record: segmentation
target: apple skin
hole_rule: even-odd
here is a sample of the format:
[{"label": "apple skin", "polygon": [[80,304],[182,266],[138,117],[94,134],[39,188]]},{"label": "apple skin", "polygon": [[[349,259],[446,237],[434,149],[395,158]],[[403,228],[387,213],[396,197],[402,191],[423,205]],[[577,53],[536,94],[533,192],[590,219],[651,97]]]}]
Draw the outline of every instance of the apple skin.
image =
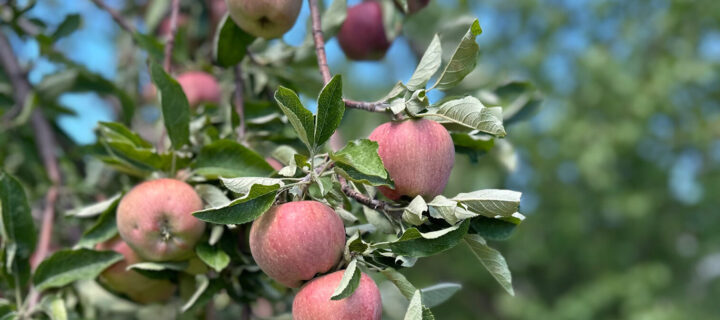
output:
[{"label": "apple skin", "polygon": [[143,261],[120,237],[116,237],[108,241],[97,245],[95,249],[102,250],[113,250],[123,255],[124,259],[112,265],[101,273],[98,280],[111,290],[123,294],[132,300],[136,302],[144,304],[167,301],[172,296],[176,289],[176,285],[167,280],[153,279],[145,276],[133,270],[126,270],[127,266]]},{"label": "apple skin", "polygon": [[370,134],[369,139],[378,142],[379,147],[378,153],[395,184],[395,190],[385,187],[378,188],[386,197],[396,201],[403,196],[413,198],[418,195],[430,199],[442,193],[449,179],[454,163],[455,151],[452,139],[447,130],[440,124],[434,121],[425,119],[385,123],[379,126]]},{"label": "apple skin", "polygon": [[294,298],[292,309],[293,320],[380,320],[382,316],[382,304],[380,292],[374,281],[366,273],[361,273],[360,284],[353,294],[346,298],[334,301],[330,299],[343,277],[344,269],[315,279],[303,286]]},{"label": "apple skin", "polygon": [[378,60],[384,57],[391,44],[386,35],[383,22],[381,5],[375,1],[366,1],[358,4],[348,9],[346,18],[342,25],[338,35],[338,41],[343,51],[348,58],[354,60]]},{"label": "apple skin", "polygon": [[226,0],[227,6],[230,16],[241,29],[254,36],[269,39],[281,37],[285,33],[292,28],[296,21],[302,6],[302,0]]},{"label": "apple skin", "polygon": [[288,287],[299,287],[303,281],[312,279],[316,274],[326,272],[336,265],[343,253],[345,244],[345,229],[342,221],[333,209],[317,201],[299,201],[286,203],[273,207],[259,218],[254,221],[250,230],[249,241],[251,253],[259,267],[271,278]]},{"label": "apple skin", "polygon": [[205,231],[205,223],[190,214],[203,208],[202,200],[191,186],[184,182],[173,179],[158,179],[144,182],[136,186],[123,197],[117,208],[117,225],[119,234],[131,248],[143,258],[150,261],[174,261],[187,259],[193,256],[195,245]]},{"label": "apple skin", "polygon": [[274,169],[277,171],[281,170],[284,166],[283,164],[276,159],[271,157],[266,157],[265,159],[268,164]]},{"label": "apple skin", "polygon": [[[222,94],[220,86],[216,79],[210,74],[200,71],[188,71],[177,76],[176,79],[182,88],[192,109],[203,103],[211,103],[218,104],[220,103]],[[155,99],[157,95],[157,89],[153,84],[149,84],[144,87],[143,94],[143,99],[147,101],[151,101]]]}]

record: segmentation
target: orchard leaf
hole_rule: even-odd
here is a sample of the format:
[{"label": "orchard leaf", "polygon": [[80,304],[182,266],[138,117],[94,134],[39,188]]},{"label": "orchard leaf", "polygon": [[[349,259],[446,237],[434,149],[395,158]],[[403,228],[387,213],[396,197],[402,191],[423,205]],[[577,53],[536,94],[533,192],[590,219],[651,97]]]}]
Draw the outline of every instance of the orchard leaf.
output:
[{"label": "orchard leaf", "polygon": [[451,132],[450,134],[456,149],[463,148],[470,150],[482,152],[488,152],[493,148],[495,140],[492,136],[484,134],[474,134],[463,132]]},{"label": "orchard leaf", "polygon": [[367,175],[360,172],[351,166],[340,163],[335,164],[334,171],[342,176],[347,179],[357,183],[366,184],[374,186],[388,186],[393,187],[394,185],[393,181],[391,180],[389,176],[386,178],[381,178],[377,176],[371,175]]},{"label": "orchard leaf", "polygon": [[510,295],[514,296],[514,291],[512,285],[512,277],[505,259],[498,251],[488,246],[484,238],[475,234],[469,234],[464,237],[464,240],[473,253],[483,265],[497,281]]},{"label": "orchard leaf", "polygon": [[389,220],[379,212],[370,208],[363,206],[363,211],[366,218],[369,223],[376,227],[377,230],[383,233],[390,234],[394,234],[395,230]]},{"label": "orchard leaf", "polygon": [[240,63],[245,56],[248,46],[253,43],[255,37],[249,34],[237,26],[227,13],[219,23],[214,40],[213,53],[215,61],[219,66],[226,67],[230,67]]},{"label": "orchard leaf", "polygon": [[230,201],[229,199],[221,189],[213,185],[207,184],[199,184],[194,187],[196,191],[207,205],[206,208],[211,208],[220,207],[228,204]]},{"label": "orchard leaf", "polygon": [[250,177],[228,178],[221,178],[220,179],[224,186],[229,190],[235,193],[244,195],[248,193],[253,185],[257,184],[266,186],[277,185],[284,186],[284,183],[282,179],[275,178],[257,177]]},{"label": "orchard leaf", "polygon": [[190,106],[185,93],[179,83],[164,71],[159,63],[150,62],[150,72],[152,80],[158,89],[160,99],[162,108],[162,113],[166,130],[169,137],[172,142],[172,146],[176,150],[189,143]]},{"label": "orchard leaf", "polygon": [[404,320],[423,320],[423,315],[422,296],[420,290],[416,290],[413,295],[410,301],[408,308],[404,317]]},{"label": "orchard leaf", "polygon": [[14,275],[14,281],[7,281],[12,288],[16,280],[23,287],[30,277],[30,268],[29,259],[35,249],[37,239],[37,235],[30,209],[23,186],[15,178],[0,170],[0,246],[3,250],[0,254],[0,266],[5,267],[0,270],[0,277],[4,276],[9,277]]},{"label": "orchard leaf", "polygon": [[197,283],[197,287],[191,296],[181,308],[181,312],[185,312],[193,306],[198,299],[205,291],[208,287],[210,282],[207,276],[203,274],[200,274],[195,276],[195,283]]},{"label": "orchard leaf", "polygon": [[221,139],[204,146],[199,153],[197,158],[191,166],[195,169],[195,173],[211,179],[215,179],[221,176],[231,178],[231,177],[264,176],[271,174],[274,170],[265,160],[263,157],[254,151],[232,140]]},{"label": "orchard leaf", "polygon": [[225,287],[222,279],[210,279],[208,280],[206,275],[201,274],[196,276],[196,281],[198,284],[196,290],[190,298],[181,308],[181,312],[190,314],[203,307],[219,292]]},{"label": "orchard leaf", "polygon": [[378,153],[379,146],[377,142],[366,139],[359,139],[350,142],[339,151],[330,154],[330,158],[337,163],[340,163],[352,167],[361,174],[378,177],[384,179],[389,176]]},{"label": "orchard leaf", "polygon": [[281,86],[276,91],[274,97],[278,105],[294,128],[302,142],[306,145],[309,150],[313,150],[315,138],[315,122],[314,115],[302,105],[299,98],[295,92],[287,88]]},{"label": "orchard leaf", "polygon": [[409,89],[400,81],[398,81],[384,97],[377,101],[378,102],[386,102],[390,100],[399,96],[403,95]]},{"label": "orchard leaf", "polygon": [[479,215],[469,211],[462,207],[455,201],[448,199],[441,195],[434,198],[429,204],[428,202],[430,216],[437,219],[442,219],[451,224],[455,224],[462,220],[476,217]]},{"label": "orchard leaf", "polygon": [[422,196],[416,196],[404,210],[402,216],[403,221],[413,225],[417,226],[421,225],[427,221],[427,217],[423,217],[423,212],[428,211],[428,205],[424,200]]},{"label": "orchard leaf", "polygon": [[182,271],[186,270],[188,266],[188,262],[184,261],[174,262],[170,261],[162,262],[154,262],[148,261],[146,262],[141,262],[130,265],[126,267],[126,270],[135,270],[158,271],[164,271],[168,270],[175,271]]},{"label": "orchard leaf", "polygon": [[476,37],[482,33],[482,30],[477,19],[475,19],[455,50],[450,60],[436,82],[433,87],[442,90],[448,89],[453,87],[462,81],[476,66],[479,52],[479,47],[476,41]]},{"label": "orchard leaf", "polygon": [[59,293],[53,295],[44,297],[40,304],[43,311],[49,316],[51,320],[68,320],[67,310],[64,301]]},{"label": "orchard leaf", "polygon": [[410,115],[414,116],[423,111],[429,106],[429,101],[426,95],[426,89],[420,89],[413,92],[409,99],[404,99],[405,106],[405,110],[407,110]]},{"label": "orchard leaf", "polygon": [[424,89],[427,83],[434,74],[436,73],[442,62],[442,50],[440,40],[437,34],[435,34],[431,42],[427,48],[406,86],[411,91],[422,89]]},{"label": "orchard leaf", "polygon": [[163,62],[164,58],[164,44],[158,41],[155,37],[137,32],[132,34],[134,42],[138,45],[138,46],[147,52],[149,57],[155,64]]},{"label": "orchard leaf", "polygon": [[345,20],[347,13],[347,0],[333,0],[331,4],[323,13],[321,19],[321,23],[324,37],[327,39],[335,35],[342,25]]},{"label": "orchard leaf", "polygon": [[229,255],[220,248],[215,246],[211,246],[205,242],[198,244],[195,251],[198,257],[206,264],[212,268],[217,272],[220,272],[227,267],[230,261]]},{"label": "orchard leaf", "polygon": [[335,75],[320,92],[317,102],[317,115],[315,121],[315,138],[312,144],[313,148],[317,148],[328,140],[332,135],[340,124],[345,110],[345,105],[342,96],[342,80],[340,75]]},{"label": "orchard leaf", "polygon": [[408,13],[408,4],[407,0],[396,0],[396,2],[402,11],[404,13]]},{"label": "orchard leaf", "polygon": [[119,193],[105,200],[89,205],[71,210],[66,213],[66,216],[72,216],[80,218],[94,217],[103,213],[107,211],[109,207],[113,207],[123,194]]},{"label": "orchard leaf", "polygon": [[511,216],[518,211],[521,197],[521,193],[509,190],[488,189],[465,193],[460,193],[451,199],[466,206],[469,211],[493,218],[497,216],[506,217]]},{"label": "orchard leaf", "polygon": [[412,298],[417,290],[415,286],[410,283],[404,275],[392,268],[388,268],[380,271],[381,273],[398,288],[402,295],[409,300]]},{"label": "orchard leaf", "polygon": [[219,224],[244,224],[252,221],[267,211],[272,205],[280,187],[279,185],[265,186],[256,184],[251,187],[250,191],[245,197],[234,200],[224,207],[207,209],[196,212],[192,214],[197,218],[204,221]]},{"label": "orchard leaf", "polygon": [[331,297],[331,300],[340,300],[348,297],[353,294],[359,285],[361,277],[361,272],[359,268],[357,268],[357,260],[353,259],[348,265],[344,272],[341,280],[339,284],[334,291]]},{"label": "orchard leaf", "polygon": [[442,283],[421,289],[423,305],[428,308],[432,308],[441,304],[446,301],[462,288],[462,284],[452,283]]},{"label": "orchard leaf", "polygon": [[471,96],[467,96],[462,98],[445,101],[438,107],[435,106],[429,109],[428,113],[421,115],[424,117],[432,117],[442,123],[449,123],[456,124],[471,130],[476,130],[500,137],[504,137],[506,134],[502,120],[502,109],[499,107],[486,107],[476,98]]},{"label": "orchard leaf", "polygon": [[498,241],[507,240],[511,236],[517,225],[516,223],[496,218],[490,218],[483,216],[479,216],[471,219],[471,227],[472,233],[476,233],[486,239],[494,241]]},{"label": "orchard leaf", "polygon": [[76,247],[92,248],[95,245],[110,239],[117,234],[116,217],[116,209],[120,199],[121,194],[118,194],[113,200],[105,209],[100,216],[92,226],[84,232]]},{"label": "orchard leaf", "polygon": [[59,288],[78,280],[93,279],[96,277],[104,270],[115,263],[123,259],[122,255],[113,251],[97,251],[89,249],[84,249],[70,250],[66,249],[57,252],[42,262],[37,268],[33,277],[33,283],[36,289],[41,292],[50,288]]},{"label": "orchard leaf", "polygon": [[415,228],[408,228],[397,241],[392,242],[385,244],[381,244],[381,246],[387,245],[395,255],[399,255],[413,257],[423,257],[437,254],[444,251],[452,248],[459,243],[463,236],[467,233],[469,226],[469,221],[466,220],[461,223],[451,227],[431,232],[422,233]]},{"label": "orchard leaf", "polygon": [[82,17],[78,14],[68,14],[65,18],[56,29],[51,36],[54,42],[71,34],[77,30],[81,25],[82,21]]},{"label": "orchard leaf", "polygon": [[138,134],[134,132],[121,123],[111,122],[98,122],[98,132],[106,141],[127,143],[137,148],[144,148],[149,149],[154,148],[152,144],[144,139]]}]

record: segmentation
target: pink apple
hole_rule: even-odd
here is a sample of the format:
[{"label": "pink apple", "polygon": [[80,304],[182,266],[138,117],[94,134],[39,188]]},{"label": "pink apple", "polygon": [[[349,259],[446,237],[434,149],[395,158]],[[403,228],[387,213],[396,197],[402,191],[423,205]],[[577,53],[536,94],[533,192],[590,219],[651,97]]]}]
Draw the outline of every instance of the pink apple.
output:
[{"label": "pink apple", "polygon": [[382,316],[382,304],[380,292],[374,281],[367,275],[362,272],[359,286],[349,297],[339,300],[331,300],[334,291],[342,280],[344,269],[315,279],[304,285],[294,298],[292,312],[294,320],[380,320]]}]

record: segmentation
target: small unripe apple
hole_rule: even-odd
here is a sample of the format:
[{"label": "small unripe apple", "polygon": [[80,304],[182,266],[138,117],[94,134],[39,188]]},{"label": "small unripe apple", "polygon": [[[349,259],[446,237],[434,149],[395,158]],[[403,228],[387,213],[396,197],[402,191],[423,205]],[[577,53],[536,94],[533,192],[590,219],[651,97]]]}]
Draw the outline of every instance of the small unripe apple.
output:
[{"label": "small unripe apple", "polygon": [[334,291],[342,280],[344,269],[315,279],[303,286],[294,298],[292,309],[293,320],[380,320],[382,315],[382,304],[380,292],[374,281],[366,274],[362,272],[359,285],[350,297],[339,300],[331,300]]},{"label": "small unripe apple", "polygon": [[341,47],[347,57],[354,60],[378,60],[384,57],[391,44],[386,35],[383,22],[383,17],[381,5],[375,1],[367,1],[358,4],[348,9],[346,18],[342,25],[338,35],[338,40]]},{"label": "small unripe apple", "polygon": [[249,241],[251,253],[259,267],[269,276],[278,282],[289,287],[299,287],[303,281],[312,279],[316,274],[326,272],[336,265],[342,255],[345,244],[345,231],[343,223],[333,209],[317,201],[299,201],[286,203],[273,207],[259,218],[254,221],[250,230]]},{"label": "small unripe apple", "polygon": [[[197,71],[190,71],[180,74],[176,79],[184,92],[191,107],[196,107],[202,103],[220,103],[222,94],[220,86],[216,79],[211,75],[205,72]],[[153,84],[148,84],[143,91],[143,98],[149,101],[155,99],[157,94],[157,90]]]},{"label": "small unripe apple", "polygon": [[195,245],[202,235],[205,229],[205,223],[191,214],[203,208],[202,200],[191,186],[184,182],[173,179],[158,179],[141,183],[128,192],[119,203],[117,210],[117,227],[120,235],[142,258],[152,261],[164,261],[181,260],[189,258],[193,255]]},{"label": "small unripe apple", "polygon": [[447,130],[440,124],[434,121],[425,119],[383,123],[370,134],[369,139],[377,142],[379,146],[378,153],[395,184],[395,190],[385,187],[380,187],[379,190],[387,197],[393,200],[397,200],[404,196],[412,198],[419,195],[430,199],[442,193],[447,183],[454,164],[454,147],[452,139]]},{"label": "small unripe apple", "polygon": [[232,19],[239,27],[248,33],[255,36],[270,39],[281,37],[285,33],[292,28],[296,21],[302,6],[302,0],[227,0],[227,8]]},{"label": "small unripe apple", "polygon": [[102,272],[99,277],[99,281],[107,287],[115,292],[123,294],[132,300],[143,304],[148,303],[167,301],[172,296],[175,291],[176,287],[173,283],[167,280],[155,279],[149,278],[133,270],[125,270],[128,266],[143,261],[121,238],[117,237],[106,242],[97,245],[95,249],[102,250],[113,250],[123,255],[124,259],[114,264]]}]

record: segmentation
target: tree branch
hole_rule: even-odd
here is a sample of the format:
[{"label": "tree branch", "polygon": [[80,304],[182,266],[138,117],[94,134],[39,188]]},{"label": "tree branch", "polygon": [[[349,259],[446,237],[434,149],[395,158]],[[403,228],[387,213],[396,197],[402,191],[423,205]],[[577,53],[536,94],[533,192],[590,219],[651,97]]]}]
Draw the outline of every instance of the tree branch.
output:
[{"label": "tree branch", "polygon": [[111,8],[107,5],[101,0],[91,0],[96,6],[103,10],[107,11],[112,17],[115,22],[122,28],[126,31],[130,33],[135,33],[135,28],[127,21],[115,10]]},{"label": "tree branch", "polygon": [[178,17],[179,11],[179,0],[172,0],[171,6],[170,25],[170,29],[167,35],[164,54],[164,64],[163,64],[165,71],[169,74],[171,73],[172,63],[172,53],[174,45],[177,28]]},{"label": "tree branch", "polygon": [[240,64],[238,63],[234,68],[235,88],[236,86],[235,95],[235,110],[238,115],[239,119],[239,124],[237,130],[237,136],[238,141],[242,143],[245,133],[245,125],[244,102],[244,80],[242,76],[242,69]]},{"label": "tree branch", "polygon": [[[327,61],[326,53],[325,49],[319,10],[316,0],[308,0],[311,12],[313,40],[314,40],[319,69],[322,75],[324,84],[327,84],[331,80],[331,75]],[[338,176],[342,191],[348,196],[365,205],[373,209],[384,211],[390,205],[380,200],[372,199],[353,189],[342,176]],[[349,100],[344,100],[347,107],[361,109],[376,112],[385,112],[388,108],[386,103],[377,103],[361,102]]]},{"label": "tree branch", "polygon": [[[42,261],[48,253],[52,233],[54,217],[54,210],[58,189],[61,183],[61,177],[55,150],[57,144],[55,136],[49,123],[40,109],[35,109],[31,116],[31,122],[36,135],[35,140],[49,179],[53,185],[48,190],[42,221],[40,238],[35,255],[35,261]],[[20,105],[24,104],[31,92],[31,87],[6,36],[0,31],[0,63],[11,81],[13,88],[15,103]],[[39,294],[33,289],[28,302],[28,307],[31,311],[39,298]]]}]

